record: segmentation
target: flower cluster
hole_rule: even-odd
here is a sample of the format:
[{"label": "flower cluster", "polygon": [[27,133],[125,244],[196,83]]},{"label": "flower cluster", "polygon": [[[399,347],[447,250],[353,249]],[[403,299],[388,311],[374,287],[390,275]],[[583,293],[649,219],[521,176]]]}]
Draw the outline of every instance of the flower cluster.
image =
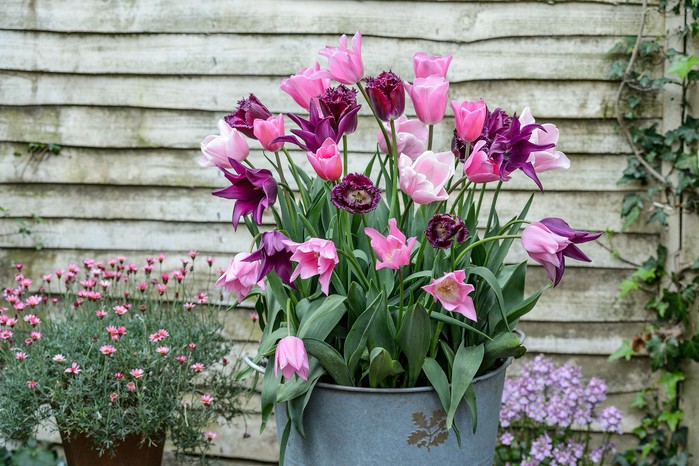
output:
[{"label": "flower cluster", "polygon": [[[29,435],[50,415],[61,428],[90,432],[96,449],[106,450],[130,433],[156,438],[170,431],[174,445],[181,451],[203,452],[211,445],[204,433],[220,414],[231,417],[240,412],[236,395],[243,390],[225,374],[218,363],[231,353],[232,343],[222,336],[222,325],[217,316],[220,306],[208,304],[207,292],[191,292],[196,273],[214,274],[213,258],[208,258],[206,269],[197,273],[196,252],[192,251],[173,271],[163,270],[165,255],[149,258],[140,267],[123,257],[102,261],[83,259],[82,266],[72,265],[43,275],[41,281],[33,281],[24,275],[25,269],[19,265],[14,286],[2,291],[7,307],[0,307],[0,411],[18,414],[0,418],[0,433],[4,438],[22,439]],[[198,402],[188,402],[187,397],[202,388],[206,391]],[[85,406],[95,407],[103,416],[83,416]],[[202,304],[194,310],[187,310],[189,300]],[[183,358],[190,358],[192,365],[183,365]]]},{"label": "flower cluster", "polygon": [[[621,434],[621,413],[615,406],[608,406],[602,409],[601,404],[606,400],[607,386],[603,380],[593,377],[585,384],[579,366],[569,363],[556,367],[552,360],[541,354],[523,366],[520,376],[506,379],[500,414],[501,433],[497,453],[504,463],[530,465],[548,464],[555,465],[584,465],[599,464],[608,455],[614,455],[615,447],[611,437],[616,434]],[[590,446],[590,434],[594,426],[605,434],[602,443],[597,446]]]}]

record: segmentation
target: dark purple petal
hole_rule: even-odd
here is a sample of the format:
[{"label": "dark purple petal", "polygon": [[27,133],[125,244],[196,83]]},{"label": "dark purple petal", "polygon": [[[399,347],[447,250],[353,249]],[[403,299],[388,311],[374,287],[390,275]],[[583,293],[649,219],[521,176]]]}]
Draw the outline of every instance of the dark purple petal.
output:
[{"label": "dark purple petal", "polygon": [[255,119],[266,119],[272,116],[268,109],[251,93],[248,98],[238,101],[238,107],[234,112],[223,118],[231,127],[236,129],[248,137],[256,140],[253,130],[253,123]]},{"label": "dark purple petal", "polygon": [[381,197],[381,190],[374,185],[369,178],[362,174],[349,174],[338,184],[331,190],[331,201],[337,208],[345,210],[351,213],[361,214],[365,214],[372,211],[376,208]]},{"label": "dark purple petal", "polygon": [[428,222],[425,234],[432,247],[439,249],[446,249],[452,246],[454,240],[461,244],[465,241],[468,236],[468,231],[462,219],[456,215],[448,214],[435,214]]},{"label": "dark purple petal", "polygon": [[289,238],[282,233],[276,230],[262,233],[260,241],[260,248],[252,253],[242,261],[249,262],[260,261],[260,270],[257,281],[262,280],[270,271],[274,270],[281,280],[288,285],[293,286],[290,279],[292,271],[291,257],[293,253],[283,241],[290,241]]},{"label": "dark purple petal", "polygon": [[405,105],[405,92],[403,82],[401,78],[391,71],[383,72],[376,77],[368,77],[365,79],[366,85],[366,92],[377,117],[383,121],[389,121],[397,118],[403,114]]}]

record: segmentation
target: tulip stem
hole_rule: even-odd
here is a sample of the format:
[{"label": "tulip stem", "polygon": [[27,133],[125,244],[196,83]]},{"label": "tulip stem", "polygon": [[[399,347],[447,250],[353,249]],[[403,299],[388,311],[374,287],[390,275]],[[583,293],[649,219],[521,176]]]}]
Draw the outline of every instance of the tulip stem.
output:
[{"label": "tulip stem", "polygon": [[501,180],[497,186],[495,192],[490,211],[488,221],[486,227],[485,234],[487,235],[490,229],[493,219],[496,214],[495,209],[497,201],[503,182]]},{"label": "tulip stem", "polygon": [[457,265],[461,261],[467,252],[478,246],[487,242],[495,241],[505,239],[510,239],[521,238],[521,235],[496,235],[498,236],[493,236],[482,239],[471,244],[464,249],[459,255],[456,260]]},{"label": "tulip stem", "polygon": [[411,199],[410,197],[408,201],[406,204],[403,216],[401,220],[401,230],[403,230],[405,223],[406,219],[408,216],[409,210],[413,203],[412,197]]},{"label": "tulip stem", "polygon": [[344,175],[348,175],[348,156],[347,139],[347,135],[343,135],[342,137],[343,143],[343,159]]},{"label": "tulip stem", "polygon": [[432,150],[433,138],[433,133],[434,125],[430,124],[429,126],[428,124],[428,143],[427,150],[430,151]]},{"label": "tulip stem", "polygon": [[[378,262],[374,249],[373,249],[370,244],[369,250],[372,260],[371,264],[369,264],[369,269],[374,271],[374,275],[377,280],[377,285],[378,283],[378,273],[375,268]],[[365,214],[362,214],[361,216],[363,224],[364,224],[365,228],[369,228]]]},{"label": "tulip stem", "polygon": [[279,151],[274,151],[278,170],[281,182],[288,185],[288,184],[285,178],[284,171],[282,167],[281,160],[279,155]]},{"label": "tulip stem", "polygon": [[369,97],[360,81],[359,80],[356,84],[358,88],[362,94],[377,122],[384,137],[387,147],[387,153],[390,154],[391,152],[391,145],[389,136],[383,123],[378,117],[374,109],[371,104]]},{"label": "tulip stem", "polygon": [[399,221],[403,222],[400,217],[400,208],[398,198],[399,177],[398,168],[398,159],[399,155],[397,149],[397,137],[395,127],[395,120],[391,118],[390,123],[394,158],[393,162],[389,161],[391,164],[391,168],[393,189],[390,208],[390,212],[394,213],[394,208]]}]

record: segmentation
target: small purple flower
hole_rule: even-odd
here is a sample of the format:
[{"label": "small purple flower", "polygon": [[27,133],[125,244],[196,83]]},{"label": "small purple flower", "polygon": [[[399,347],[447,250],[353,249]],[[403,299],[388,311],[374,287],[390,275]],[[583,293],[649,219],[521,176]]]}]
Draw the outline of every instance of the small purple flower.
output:
[{"label": "small purple flower", "polygon": [[235,160],[229,158],[230,166],[236,171],[237,175],[232,174],[223,168],[219,167],[227,179],[231,182],[231,186],[213,192],[212,194],[218,197],[236,200],[232,215],[232,223],[236,231],[241,217],[251,213],[256,224],[261,226],[263,211],[276,202],[278,186],[270,170],[262,169],[249,169]]},{"label": "small purple flower", "polygon": [[598,421],[600,425],[605,432],[609,432],[613,433],[622,434],[621,426],[621,422],[623,417],[621,412],[617,408],[613,406],[609,406],[604,409],[600,415]]},{"label": "small purple flower", "polygon": [[377,188],[367,176],[355,173],[346,175],[343,180],[332,189],[331,196],[331,201],[337,208],[345,210],[351,213],[360,214],[365,214],[371,212],[376,208],[381,197],[381,189]]},{"label": "small purple flower", "polygon": [[404,113],[405,101],[405,93],[403,80],[391,71],[383,72],[376,77],[365,77],[367,95],[376,114],[381,121],[388,121],[398,118]]},{"label": "small purple flower", "polygon": [[253,132],[253,126],[254,120],[259,119],[265,120],[272,116],[270,111],[263,105],[255,95],[250,94],[248,98],[238,101],[238,107],[234,112],[224,117],[225,122],[230,126],[252,139],[257,139]]},{"label": "small purple flower", "polygon": [[291,242],[289,238],[281,232],[275,230],[262,233],[260,241],[260,248],[249,255],[242,261],[247,262],[251,262],[260,261],[260,267],[257,281],[261,280],[273,269],[283,282],[293,287],[290,279],[292,271],[292,266],[291,257],[293,252],[286,243]]},{"label": "small purple flower", "polygon": [[507,446],[511,445],[514,439],[514,436],[509,432],[504,432],[500,437],[500,443]]},{"label": "small purple flower", "polygon": [[552,453],[552,439],[545,433],[536,439],[532,442],[531,449],[529,453],[534,459],[541,461],[547,458],[550,458]]},{"label": "small purple flower", "polygon": [[327,117],[332,116],[334,119],[333,126],[337,134],[350,134],[355,132],[357,127],[357,113],[361,106],[357,104],[356,96],[357,92],[355,89],[351,89],[343,85],[332,88],[328,88],[323,95],[320,96],[319,101],[323,114]]},{"label": "small purple flower", "polygon": [[467,238],[469,233],[462,219],[456,215],[448,214],[435,214],[428,222],[425,234],[430,244],[437,249],[446,249],[452,246],[453,240],[456,240],[458,244],[462,244]]},{"label": "small purple flower", "polygon": [[586,401],[592,405],[595,406],[602,401],[604,401],[606,398],[607,387],[605,383],[602,379],[596,377],[592,377],[589,382],[585,390]]},{"label": "small purple flower", "polygon": [[454,155],[459,161],[464,162],[466,159],[466,154],[467,146],[468,142],[459,136],[455,128],[453,135],[451,143],[451,150]]}]

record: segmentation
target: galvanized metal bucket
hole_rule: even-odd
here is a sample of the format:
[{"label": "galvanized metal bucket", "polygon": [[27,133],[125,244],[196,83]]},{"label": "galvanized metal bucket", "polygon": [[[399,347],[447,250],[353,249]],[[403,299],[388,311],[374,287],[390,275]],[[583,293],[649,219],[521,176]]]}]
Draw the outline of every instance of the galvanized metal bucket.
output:
[{"label": "galvanized metal bucket", "polygon": [[[285,455],[285,465],[332,466],[407,465],[431,465],[488,466],[492,464],[497,435],[500,407],[506,369],[511,362],[511,358],[494,371],[474,379],[478,414],[477,431],[473,434],[471,414],[464,401],[458,409],[455,422],[461,434],[462,448],[458,446],[453,430],[446,431],[446,417],[435,391],[430,386],[405,389],[376,389],[339,386],[325,383],[318,383],[305,410],[304,419],[305,439],[292,427]],[[284,402],[276,405],[275,415],[279,434],[283,431],[288,419]]]}]

